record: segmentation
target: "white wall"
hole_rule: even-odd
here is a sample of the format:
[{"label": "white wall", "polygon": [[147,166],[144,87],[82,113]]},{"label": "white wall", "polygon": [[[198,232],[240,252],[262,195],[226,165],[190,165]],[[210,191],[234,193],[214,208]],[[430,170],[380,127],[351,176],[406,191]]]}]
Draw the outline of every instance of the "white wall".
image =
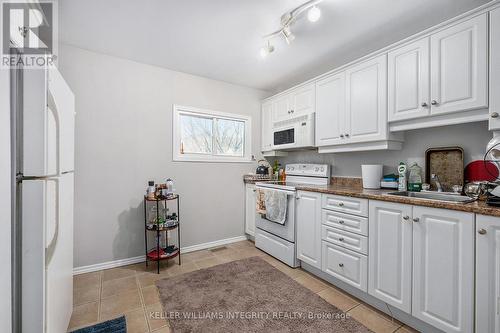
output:
[{"label": "white wall", "polygon": [[425,167],[425,150],[431,147],[439,147],[458,146],[464,148],[464,164],[467,165],[470,161],[483,158],[486,146],[492,135],[488,130],[487,122],[474,123],[407,131],[405,134],[405,140],[402,151],[382,151],[358,152],[331,154],[320,154],[312,151],[292,152],[287,157],[279,158],[279,162],[283,164],[307,162],[314,163],[325,163],[333,165],[332,175],[341,176],[350,176],[361,177],[361,164],[383,164],[385,173],[396,172],[396,167],[401,161],[409,163],[416,162],[423,168]]},{"label": "white wall", "polygon": [[0,271],[0,303],[0,332],[11,332],[11,233],[11,175],[10,142],[10,91],[9,72],[3,68],[0,72],[0,170],[0,267],[3,267]]},{"label": "white wall", "polygon": [[244,188],[241,175],[255,170],[256,163],[200,163],[172,161],[172,104],[179,104],[252,116],[252,150],[255,155],[260,149],[260,99],[265,95],[262,91],[251,89],[92,52],[62,44],[60,52],[60,70],[76,96],[75,235],[75,268],[98,263],[144,255],[143,195],[149,179],[164,183],[166,178],[172,178],[181,197],[182,247],[244,235]]}]

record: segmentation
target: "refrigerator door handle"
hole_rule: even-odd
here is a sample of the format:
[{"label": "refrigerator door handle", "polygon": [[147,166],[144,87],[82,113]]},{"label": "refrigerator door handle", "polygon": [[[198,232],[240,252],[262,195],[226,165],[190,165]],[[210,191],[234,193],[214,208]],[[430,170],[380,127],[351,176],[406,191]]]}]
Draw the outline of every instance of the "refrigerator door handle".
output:
[{"label": "refrigerator door handle", "polygon": [[45,264],[46,268],[49,265],[54,253],[56,247],[59,234],[60,216],[60,199],[59,178],[48,178],[47,181],[51,181],[55,182],[56,187],[55,188],[56,190],[55,195],[56,199],[56,203],[55,212],[56,210],[55,218],[55,222],[54,233],[52,236],[50,243],[46,246],[45,251]]},{"label": "refrigerator door handle", "polygon": [[61,167],[60,168],[61,161],[60,163],[61,155],[61,128],[60,119],[56,104],[54,98],[50,92],[51,91],[48,91],[47,96],[48,96],[47,107],[48,109],[52,114],[54,118],[56,127],[56,174],[58,175],[62,174],[60,173]]}]

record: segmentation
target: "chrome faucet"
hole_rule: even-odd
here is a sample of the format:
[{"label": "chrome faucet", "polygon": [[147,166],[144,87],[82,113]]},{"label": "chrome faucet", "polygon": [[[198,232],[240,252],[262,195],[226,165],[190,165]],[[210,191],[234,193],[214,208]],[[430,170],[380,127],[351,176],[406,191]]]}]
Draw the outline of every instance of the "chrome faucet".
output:
[{"label": "chrome faucet", "polygon": [[435,180],[434,181],[436,185],[438,193],[439,192],[443,192],[443,189],[438,177],[437,174],[431,174],[431,180]]}]

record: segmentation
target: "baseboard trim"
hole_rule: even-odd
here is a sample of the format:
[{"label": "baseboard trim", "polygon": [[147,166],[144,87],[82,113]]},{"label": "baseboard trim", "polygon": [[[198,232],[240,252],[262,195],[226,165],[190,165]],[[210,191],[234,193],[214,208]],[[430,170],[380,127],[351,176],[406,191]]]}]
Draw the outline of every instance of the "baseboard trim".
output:
[{"label": "baseboard trim", "polygon": [[[145,255],[134,257],[105,262],[91,265],[76,267],[73,270],[73,275],[78,275],[80,274],[92,272],[129,265],[146,261],[145,260]],[[220,240],[194,245],[181,248],[181,253],[187,253],[200,250],[211,248],[245,240],[248,240],[247,236],[239,236]]]}]

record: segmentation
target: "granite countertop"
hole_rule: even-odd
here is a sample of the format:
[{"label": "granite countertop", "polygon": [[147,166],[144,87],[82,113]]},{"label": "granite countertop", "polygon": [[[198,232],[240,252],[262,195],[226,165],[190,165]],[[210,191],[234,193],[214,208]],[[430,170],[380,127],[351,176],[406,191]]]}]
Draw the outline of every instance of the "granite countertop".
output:
[{"label": "granite countertop", "polygon": [[[387,193],[397,191],[393,189],[386,190],[382,189],[378,190],[363,189],[357,182],[351,184],[345,181],[335,181],[334,179],[333,184],[327,185],[296,184],[295,187],[298,190],[345,196],[400,203],[406,204],[455,210],[493,216],[500,217],[500,208],[487,205],[484,201],[477,201],[470,203],[459,203],[439,201],[426,199],[405,197],[387,195]],[[255,181],[244,179],[244,183],[255,183]]]}]

